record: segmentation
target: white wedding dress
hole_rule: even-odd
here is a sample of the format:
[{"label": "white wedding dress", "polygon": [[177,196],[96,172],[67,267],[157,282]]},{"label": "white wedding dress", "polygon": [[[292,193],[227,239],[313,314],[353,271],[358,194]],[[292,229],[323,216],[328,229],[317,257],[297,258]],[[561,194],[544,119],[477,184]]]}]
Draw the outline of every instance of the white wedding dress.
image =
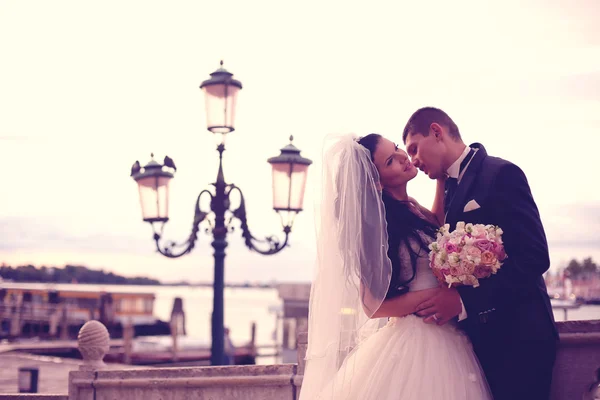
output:
[{"label": "white wedding dress", "polygon": [[[390,318],[387,324],[365,340],[347,357],[333,380],[326,385],[316,399],[343,400],[492,400],[484,375],[467,336],[456,327],[457,322],[450,322],[442,326],[424,323],[422,318],[412,315],[400,318]],[[410,292],[435,287],[439,284],[428,266],[428,259],[426,253],[417,259],[417,269],[415,278],[410,285]],[[406,248],[401,248],[400,255],[404,265],[410,262]]]},{"label": "white wedding dress", "polygon": [[[427,324],[420,318],[412,315],[401,318],[381,319],[371,318],[384,300],[396,290],[391,283],[404,281],[413,275],[407,246],[399,249],[400,264],[409,266],[410,271],[395,271],[388,254],[389,243],[387,229],[386,211],[379,185],[380,177],[368,150],[357,142],[357,136],[351,135],[332,135],[325,140],[322,163],[321,188],[316,210],[317,258],[315,275],[311,287],[306,364],[299,400],[492,400],[488,386],[468,338],[452,323],[441,326]],[[416,278],[409,283],[409,290],[416,291],[436,287],[438,283],[429,267],[426,250],[416,260]],[[394,272],[403,279],[392,279]]]}]

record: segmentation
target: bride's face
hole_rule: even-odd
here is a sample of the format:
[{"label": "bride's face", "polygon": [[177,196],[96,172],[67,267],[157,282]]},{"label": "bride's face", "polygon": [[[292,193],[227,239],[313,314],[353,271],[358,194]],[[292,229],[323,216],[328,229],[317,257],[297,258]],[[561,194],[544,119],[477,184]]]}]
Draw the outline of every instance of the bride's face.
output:
[{"label": "bride's face", "polygon": [[396,144],[385,138],[381,138],[373,155],[374,163],[378,170],[380,177],[382,187],[390,189],[403,185],[417,175],[417,170],[410,160],[406,152],[398,147]]}]

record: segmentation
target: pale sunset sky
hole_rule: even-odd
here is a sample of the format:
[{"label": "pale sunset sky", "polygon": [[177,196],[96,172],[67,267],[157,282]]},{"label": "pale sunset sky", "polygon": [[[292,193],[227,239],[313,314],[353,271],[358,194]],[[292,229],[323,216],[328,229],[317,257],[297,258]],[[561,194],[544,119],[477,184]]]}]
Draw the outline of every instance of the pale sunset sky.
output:
[{"label": "pale sunset sky", "polygon": [[[218,67],[219,59],[245,85],[239,96],[235,131],[227,139],[225,178],[241,187],[246,196],[250,228],[257,236],[282,232],[280,222],[272,207],[271,177],[267,157],[276,156],[292,134],[304,157],[312,158],[304,211],[296,219],[289,248],[274,256],[264,257],[245,249],[239,230],[228,236],[226,281],[310,281],[315,258],[314,209],[323,137],[333,132],[379,133],[401,144],[401,132],[408,117],[419,107],[430,105],[446,110],[459,126],[466,142],[483,142],[489,153],[517,163],[526,172],[547,232],[553,268],[558,268],[571,258],[600,257],[599,121],[600,117],[600,4],[597,0],[447,1],[128,1],[0,0],[0,163],[2,170],[0,205],[0,263],[62,266],[67,263],[108,270],[126,276],[144,275],[166,281],[211,281],[213,272],[211,237],[202,233],[193,253],[174,261],[156,254],[150,226],[142,222],[136,183],[128,176],[133,161],[147,162],[152,151],[161,160],[167,153],[179,167],[171,187],[170,220],[164,233],[169,240],[183,240],[189,235],[196,195],[216,178],[217,156],[212,136],[206,130],[203,92],[197,87]],[[430,206],[435,184],[421,173],[409,186],[409,194]]]}]

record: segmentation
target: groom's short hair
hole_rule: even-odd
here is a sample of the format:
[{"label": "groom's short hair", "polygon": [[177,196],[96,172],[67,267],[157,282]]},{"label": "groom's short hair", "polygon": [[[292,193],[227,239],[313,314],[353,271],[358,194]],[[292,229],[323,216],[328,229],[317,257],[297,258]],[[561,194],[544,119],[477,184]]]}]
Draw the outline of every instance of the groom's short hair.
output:
[{"label": "groom's short hair", "polygon": [[430,127],[432,123],[437,123],[447,128],[451,137],[455,140],[461,140],[461,136],[458,127],[450,117],[443,110],[432,107],[424,107],[414,112],[408,121],[404,129],[402,138],[405,144],[409,134],[420,134],[424,136],[428,136]]}]

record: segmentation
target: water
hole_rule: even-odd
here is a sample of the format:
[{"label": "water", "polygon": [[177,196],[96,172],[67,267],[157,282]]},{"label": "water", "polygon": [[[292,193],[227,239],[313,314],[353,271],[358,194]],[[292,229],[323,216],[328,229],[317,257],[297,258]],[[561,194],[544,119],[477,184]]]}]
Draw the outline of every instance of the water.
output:
[{"label": "water", "polygon": [[[273,344],[273,334],[276,324],[276,314],[268,309],[280,306],[281,302],[276,289],[261,289],[225,288],[225,326],[230,327],[230,335],[235,344],[240,344],[250,341],[251,323],[256,322],[256,345],[262,345]],[[188,336],[200,339],[205,338],[207,343],[210,343],[211,332],[210,317],[212,311],[213,293],[212,288],[198,287],[148,287],[147,290],[154,291],[156,295],[155,308],[155,315],[161,320],[169,320],[174,298],[180,296],[183,300],[183,305],[186,316],[186,328]]]},{"label": "water", "polygon": [[[256,335],[255,339],[257,345],[270,345],[274,344],[273,334],[276,326],[276,314],[269,308],[278,307],[282,304],[276,289],[236,288],[226,288],[224,293],[225,299],[225,326],[230,327],[230,335],[235,345],[242,345],[250,341],[251,335],[251,324],[256,322]],[[207,287],[139,286],[106,285],[76,285],[91,290],[99,290],[129,292],[155,293],[154,316],[164,321],[169,321],[174,299],[178,297],[182,297],[186,320],[186,332],[188,337],[204,341],[210,347],[211,330],[210,317],[213,306],[213,289]]]},{"label": "water", "polygon": [[[277,315],[269,309],[278,308],[282,304],[276,289],[225,288],[224,296],[225,306],[224,320],[226,325],[230,330],[230,336],[234,344],[239,346],[248,343],[251,338],[251,324],[256,322],[256,331],[255,342],[256,346],[267,345],[275,345],[275,330],[277,323]],[[156,317],[162,320],[169,321],[174,298],[181,296],[186,317],[186,332],[188,337],[204,341],[209,348],[211,341],[211,331],[210,318],[212,310],[213,294],[212,288],[204,287],[166,287],[156,286],[143,288],[132,286],[125,290],[153,291],[156,295],[154,311]],[[272,357],[260,357],[255,361],[259,364],[272,364],[278,361]],[[259,351],[259,354],[273,354],[274,349]]]},{"label": "water", "polygon": [[[245,345],[250,339],[251,324],[256,322],[256,345],[275,345],[274,334],[277,324],[276,314],[270,310],[279,308],[282,304],[276,289],[238,288],[225,288],[225,325],[230,328],[230,335],[235,345]],[[209,347],[211,335],[210,316],[212,309],[212,288],[206,287],[141,286],[102,285],[53,285],[54,287],[78,289],[135,292],[146,292],[155,294],[154,315],[164,321],[169,321],[173,303],[175,297],[182,297],[186,318],[186,326],[187,336],[205,342]],[[568,320],[581,320],[600,319],[600,305],[584,305],[578,309],[568,310]],[[564,321],[564,311],[555,308],[554,313],[556,321]],[[261,364],[274,362],[272,358],[260,358],[256,361]],[[46,284],[28,284],[37,287],[50,287]]]},{"label": "water", "polygon": [[[232,340],[241,341],[249,340],[250,325],[253,320],[257,323],[257,344],[273,344],[272,334],[276,325],[276,317],[274,313],[269,311],[269,307],[278,307],[282,305],[276,289],[232,288],[225,288],[225,324],[230,327]],[[116,286],[114,290],[127,290],[143,292],[152,292],[156,293],[155,312],[156,316],[164,320],[169,320],[173,301],[178,296],[183,298],[188,334],[193,337],[203,337],[210,338],[210,313],[212,309],[212,288],[173,287],[155,286],[142,287],[138,286]],[[568,310],[568,320],[585,320],[600,319],[600,305],[584,305],[577,309]],[[564,321],[564,312],[560,309],[554,309],[555,321]]]},{"label": "water", "polygon": [[[567,310],[567,316],[568,320],[595,320],[600,319],[600,305],[584,305],[579,308]],[[556,321],[564,321],[564,313],[562,309],[553,309],[554,315]]]},{"label": "water", "polygon": [[[154,317],[169,322],[174,300],[177,296],[182,298],[186,319],[186,336],[210,347],[211,339],[211,329],[210,318],[213,307],[213,291],[211,287],[140,286],[85,284],[57,284],[35,283],[22,283],[14,285],[39,289],[80,290],[115,292],[153,293],[155,296]],[[277,315],[273,310],[279,309],[282,304],[276,289],[240,288],[225,288],[225,313],[224,318],[225,324],[230,330],[230,336],[235,346],[243,346],[251,340],[251,324],[256,323],[255,342],[256,346],[274,346],[276,342],[274,333],[277,325]],[[278,361],[272,357],[259,357],[256,363],[265,364],[271,364]],[[258,350],[260,354],[273,354],[275,349]],[[0,286],[10,286],[12,283],[5,283]]]},{"label": "water", "polygon": [[[230,327],[232,340],[237,344],[246,343],[250,338],[250,324],[255,321],[257,325],[256,340],[256,345],[263,345],[274,344],[273,335],[276,325],[276,315],[269,311],[269,307],[278,307],[282,305],[276,289],[232,288],[225,288],[225,325]],[[169,320],[174,297],[182,297],[186,314],[187,333],[190,337],[206,339],[206,343],[210,343],[210,313],[212,309],[212,288],[175,287],[153,286],[148,287],[132,286],[123,287],[117,286],[115,290],[147,291],[156,293],[155,314],[159,319]],[[585,320],[600,319],[600,305],[584,305],[579,308],[567,311],[568,320]],[[554,309],[554,314],[556,321],[564,321],[564,312],[560,309]]]}]

